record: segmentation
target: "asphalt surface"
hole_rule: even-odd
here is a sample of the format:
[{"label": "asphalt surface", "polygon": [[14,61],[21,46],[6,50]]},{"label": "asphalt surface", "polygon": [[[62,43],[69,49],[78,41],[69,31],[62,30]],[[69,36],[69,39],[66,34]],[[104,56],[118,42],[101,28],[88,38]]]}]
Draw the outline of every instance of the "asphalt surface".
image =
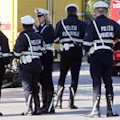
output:
[{"label": "asphalt surface", "polygon": [[[70,72],[68,72],[68,76],[67,74],[65,89],[63,97],[63,109],[56,109],[56,114],[47,115],[31,116],[21,116],[21,114],[24,110],[25,112],[26,107],[23,89],[21,88],[7,88],[2,90],[2,97],[0,105],[0,111],[3,112],[4,115],[0,117],[0,120],[88,120],[92,119],[97,120],[115,120],[120,120],[120,117],[115,117],[107,118],[106,115],[106,107],[105,92],[104,85],[102,85],[102,94],[100,106],[101,114],[101,118],[90,118],[86,116],[90,113],[90,112],[92,108],[92,80],[89,74],[89,65],[83,62],[80,74],[78,90],[75,99],[75,105],[77,105],[79,109],[75,110],[71,110],[68,108],[69,94],[69,85],[71,81]],[[115,95],[114,102],[114,110],[118,113],[120,114],[120,76],[116,76],[118,77],[113,77],[113,83]],[[59,70],[53,72],[53,79],[55,87],[55,92],[57,89],[57,84],[59,76]],[[55,101],[56,103],[56,99],[55,97]]]}]

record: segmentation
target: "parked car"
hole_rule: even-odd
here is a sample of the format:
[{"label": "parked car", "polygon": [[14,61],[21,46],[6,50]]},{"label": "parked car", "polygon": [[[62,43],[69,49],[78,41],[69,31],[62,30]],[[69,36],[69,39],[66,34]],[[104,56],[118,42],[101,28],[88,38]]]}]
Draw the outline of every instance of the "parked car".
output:
[{"label": "parked car", "polygon": [[116,40],[116,41],[113,48],[113,59],[114,59],[112,71],[112,75],[115,76],[119,74],[120,72],[120,40]]}]

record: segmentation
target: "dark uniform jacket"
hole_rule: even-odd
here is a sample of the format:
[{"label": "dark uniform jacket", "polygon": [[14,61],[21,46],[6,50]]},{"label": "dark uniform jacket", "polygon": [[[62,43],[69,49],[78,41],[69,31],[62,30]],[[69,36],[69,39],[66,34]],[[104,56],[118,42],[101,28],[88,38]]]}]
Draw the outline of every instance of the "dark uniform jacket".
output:
[{"label": "dark uniform jacket", "polygon": [[32,29],[27,29],[20,33],[20,34],[16,42],[14,50],[14,55],[17,59],[18,58],[24,55],[31,55],[31,52],[28,40],[24,33],[27,33],[28,37],[29,36],[31,43],[33,51],[33,55],[35,56],[39,56],[39,58],[42,54],[43,39],[42,38],[38,33],[35,33],[34,29],[30,28]]},{"label": "dark uniform jacket", "polygon": [[[90,22],[90,23],[87,28],[86,31],[86,33],[84,39],[84,48],[88,53],[88,50],[90,54],[93,54],[97,52],[99,53],[99,52],[103,53],[101,52],[111,51],[112,47],[113,47],[113,43],[116,38],[120,38],[120,25],[114,21],[110,19],[103,15],[99,16],[95,19],[95,21],[96,23],[101,36],[104,43],[105,47],[103,47],[102,42],[100,40],[100,38],[99,38],[95,28],[93,22]],[[91,53],[92,49],[95,52]],[[96,45],[96,49],[95,47],[94,45]],[[107,48],[108,46],[108,50]]]},{"label": "dark uniform jacket", "polygon": [[38,33],[43,37],[45,44],[51,44],[55,41],[54,40],[55,35],[53,26],[51,24],[47,24],[45,23],[42,27],[41,24],[38,28]]},{"label": "dark uniform jacket", "polygon": [[[75,43],[76,44],[80,46],[82,48],[83,39],[86,27],[86,23],[82,21],[79,20],[77,16],[78,15],[70,14],[72,15],[67,15],[69,16],[65,19],[63,21],[67,30],[73,39],[74,39]],[[61,21],[59,21],[56,26],[55,32],[56,34],[55,38],[56,38],[55,42],[57,43],[61,43],[59,44],[64,45],[66,43],[72,44],[74,43],[73,40],[71,40],[66,32],[63,27]]]},{"label": "dark uniform jacket", "polygon": [[0,59],[2,59],[5,64],[8,64],[10,61],[10,55],[11,57],[8,43],[8,40],[6,36],[0,31]]}]

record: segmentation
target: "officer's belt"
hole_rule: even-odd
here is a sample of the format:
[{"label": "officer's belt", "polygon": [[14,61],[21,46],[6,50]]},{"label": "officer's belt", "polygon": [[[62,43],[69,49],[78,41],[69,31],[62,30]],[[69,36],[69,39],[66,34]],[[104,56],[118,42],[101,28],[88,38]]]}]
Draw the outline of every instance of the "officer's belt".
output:
[{"label": "officer's belt", "polygon": [[30,63],[35,59],[39,59],[40,57],[39,56],[29,55],[23,56],[25,55],[21,56],[20,57],[20,63],[22,64],[26,64]]},{"label": "officer's belt", "polygon": [[37,56],[32,56],[32,59],[37,59],[35,58],[39,59],[41,57]]},{"label": "officer's belt", "polygon": [[[39,52],[33,52],[33,56],[42,56],[42,53],[41,52],[37,53]],[[31,52],[22,52],[21,55],[31,55]]]},{"label": "officer's belt", "polygon": [[[25,51],[24,52],[18,53],[14,52],[14,55],[18,57],[27,55],[31,55],[31,52]],[[42,53],[41,52],[37,53],[39,52],[33,52],[33,56],[39,56],[37,57],[42,56]]]},{"label": "officer's belt", "polygon": [[35,58],[39,59],[41,57],[37,56],[31,56],[32,59],[37,59]]},{"label": "officer's belt", "polygon": [[91,47],[89,51],[89,54],[92,54],[96,51],[102,49],[108,50],[112,51],[111,47],[107,46],[98,45],[100,46],[95,46],[97,47],[93,46]]},{"label": "officer's belt", "polygon": [[[65,50],[66,51],[73,47],[74,47],[76,46],[72,43],[70,44],[68,43],[63,43],[65,44],[60,44],[60,50],[63,51]],[[81,45],[80,43],[79,46]]]},{"label": "officer's belt", "polygon": [[[110,39],[103,39],[104,43],[113,43],[114,40]],[[94,39],[94,42],[99,43],[101,43],[100,39],[96,39],[95,41]]]},{"label": "officer's belt", "polygon": [[[95,43],[97,43],[98,44],[102,42],[98,39],[94,40],[93,42],[85,41],[82,43],[86,46],[91,46]],[[113,40],[111,39],[103,39],[105,44],[109,44],[109,43],[113,44]]]},{"label": "officer's belt", "polygon": [[43,46],[45,50],[49,50],[54,51],[54,48],[52,44],[46,44]]},{"label": "officer's belt", "polygon": [[[60,38],[60,43],[69,42],[74,42],[69,38],[62,38],[61,40]],[[83,41],[83,39],[80,39],[74,38],[74,41],[77,42],[82,43]]]},{"label": "officer's belt", "polygon": [[13,55],[10,53],[4,53],[0,52],[0,58],[7,57],[9,57]]}]

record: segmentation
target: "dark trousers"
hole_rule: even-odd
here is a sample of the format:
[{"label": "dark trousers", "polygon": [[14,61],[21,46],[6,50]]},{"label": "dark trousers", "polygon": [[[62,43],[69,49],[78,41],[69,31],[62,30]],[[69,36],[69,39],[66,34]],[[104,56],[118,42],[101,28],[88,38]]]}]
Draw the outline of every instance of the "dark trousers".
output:
[{"label": "dark trousers", "polygon": [[44,54],[43,55],[41,58],[42,63],[43,67],[43,69],[41,73],[40,79],[40,83],[42,87],[42,90],[46,91],[49,90],[47,91],[52,91],[54,94],[54,88],[52,78],[52,72],[53,58],[53,52],[52,51],[48,51]]},{"label": "dark trousers", "polygon": [[1,96],[1,91],[2,83],[4,76],[5,71],[5,67],[4,63],[2,59],[0,59],[0,98]]},{"label": "dark trousers", "polygon": [[111,70],[113,62],[113,57],[111,52],[109,51],[110,52],[97,53],[93,54],[90,59],[90,70],[91,76],[93,80],[93,90],[95,94],[101,94],[101,87],[102,79],[105,85],[106,91],[107,96],[109,94],[111,94],[113,95],[113,93],[112,81],[111,76]]},{"label": "dark trousers", "polygon": [[61,54],[60,69],[60,75],[58,83],[59,86],[64,86],[65,82],[65,79],[68,71],[70,68],[71,74],[71,87],[75,88],[74,89],[74,92],[76,92],[78,84],[79,74],[80,68],[81,66],[82,52],[80,48],[70,48],[70,50],[66,51],[62,51]]},{"label": "dark trousers", "polygon": [[[53,52],[48,50],[46,53],[45,52],[41,58],[43,67],[43,69],[40,76],[40,83],[42,87],[42,100],[43,104],[42,109],[42,113],[46,113],[50,112],[54,109],[53,105],[53,101],[54,87],[52,77],[52,73],[53,57]],[[52,109],[51,107],[50,111],[48,111],[50,106],[51,106],[52,103]]]},{"label": "dark trousers", "polygon": [[40,74],[42,66],[42,65],[39,59],[34,59],[32,63],[26,64],[21,65],[20,68],[20,76],[22,83],[23,88],[26,95],[32,94],[33,96],[37,94],[38,94],[39,90],[38,87],[37,83],[38,84]]}]

